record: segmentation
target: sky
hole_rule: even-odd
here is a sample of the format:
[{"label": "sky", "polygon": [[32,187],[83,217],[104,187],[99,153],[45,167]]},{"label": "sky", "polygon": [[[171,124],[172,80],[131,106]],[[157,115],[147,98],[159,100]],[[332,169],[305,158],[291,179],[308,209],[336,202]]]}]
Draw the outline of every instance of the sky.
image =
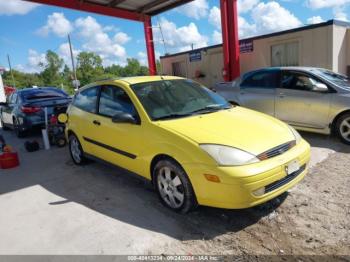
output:
[{"label": "sky", "polygon": [[[19,0],[0,0],[0,65],[8,69],[7,54],[10,55],[12,67],[18,70],[26,72],[38,72],[42,69],[39,65],[40,61],[45,63],[45,52],[50,49],[59,54],[64,60],[66,64],[70,66],[69,49],[67,35],[70,33],[75,56],[82,51],[91,51],[101,56],[104,65],[118,64],[125,65],[127,58],[136,58],[145,66],[147,62],[143,27],[142,23],[56,7],[36,4]],[[288,29],[321,22],[333,19],[349,21],[350,0],[238,0],[239,24],[239,35],[240,39]],[[195,48],[222,43],[220,17],[219,0],[196,0],[190,3],[159,15],[152,18],[156,55],[158,57],[167,53],[174,53],[191,49],[191,44]]]}]

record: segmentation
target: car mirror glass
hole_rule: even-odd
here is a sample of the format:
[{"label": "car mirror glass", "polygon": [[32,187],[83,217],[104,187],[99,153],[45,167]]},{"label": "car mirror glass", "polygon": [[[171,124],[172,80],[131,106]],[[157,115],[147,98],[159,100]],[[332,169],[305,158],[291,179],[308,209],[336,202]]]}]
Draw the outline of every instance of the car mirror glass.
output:
[{"label": "car mirror glass", "polygon": [[328,88],[325,84],[321,83],[316,83],[313,87],[313,89],[311,90],[318,92],[327,92],[328,90]]},{"label": "car mirror glass", "polygon": [[116,114],[112,117],[112,122],[115,123],[129,123],[134,124],[136,123],[136,119],[130,114],[128,113],[120,112]]}]

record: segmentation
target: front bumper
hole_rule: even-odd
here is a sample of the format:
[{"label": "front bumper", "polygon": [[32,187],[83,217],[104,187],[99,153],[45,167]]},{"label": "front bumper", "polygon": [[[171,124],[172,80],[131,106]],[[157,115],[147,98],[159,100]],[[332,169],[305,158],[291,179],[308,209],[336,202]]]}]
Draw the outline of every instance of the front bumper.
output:
[{"label": "front bumper", "polygon": [[[304,140],[303,140],[284,154],[256,163],[243,166],[233,166],[227,167],[203,165],[199,164],[185,164],[184,168],[190,178],[199,204],[208,206],[233,209],[247,208],[261,204],[280,195],[301,181],[308,171],[308,165],[310,158],[310,145]],[[304,168],[293,174],[295,176],[286,178],[286,166],[291,162],[297,160],[300,166]],[[263,187],[269,186],[270,191],[260,196],[254,195],[253,192]],[[217,183],[206,180],[204,174],[209,174],[218,176],[221,182]]]}]

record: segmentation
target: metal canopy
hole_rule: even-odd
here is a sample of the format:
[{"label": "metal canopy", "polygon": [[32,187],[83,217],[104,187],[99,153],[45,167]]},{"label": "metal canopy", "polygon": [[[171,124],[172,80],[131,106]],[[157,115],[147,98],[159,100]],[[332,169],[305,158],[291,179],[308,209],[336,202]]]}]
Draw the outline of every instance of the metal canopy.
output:
[{"label": "metal canopy", "polygon": [[187,3],[194,0],[24,0],[27,1],[51,5],[83,11],[91,12],[95,13],[127,19],[139,21],[144,21],[144,17],[149,16],[153,16],[166,11]]}]

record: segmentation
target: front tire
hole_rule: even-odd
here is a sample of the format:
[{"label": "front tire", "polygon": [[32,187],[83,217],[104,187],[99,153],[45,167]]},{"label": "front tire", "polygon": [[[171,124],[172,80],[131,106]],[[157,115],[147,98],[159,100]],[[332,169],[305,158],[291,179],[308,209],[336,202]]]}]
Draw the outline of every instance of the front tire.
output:
[{"label": "front tire", "polygon": [[342,142],[346,144],[350,144],[350,113],[347,113],[345,114],[339,118],[336,124],[336,131],[338,136],[341,140]]},{"label": "front tire", "polygon": [[179,164],[174,161],[169,159],[165,159],[158,162],[153,170],[153,174],[154,184],[159,196],[162,203],[167,207],[177,212],[185,214],[186,213],[193,209],[198,205],[194,191],[190,181],[187,175],[183,169]]},{"label": "front tire", "polygon": [[77,139],[76,135],[73,134],[69,136],[69,149],[71,157],[73,161],[76,165],[84,165],[86,162],[86,158],[84,157],[84,153],[81,145],[78,138]]}]

